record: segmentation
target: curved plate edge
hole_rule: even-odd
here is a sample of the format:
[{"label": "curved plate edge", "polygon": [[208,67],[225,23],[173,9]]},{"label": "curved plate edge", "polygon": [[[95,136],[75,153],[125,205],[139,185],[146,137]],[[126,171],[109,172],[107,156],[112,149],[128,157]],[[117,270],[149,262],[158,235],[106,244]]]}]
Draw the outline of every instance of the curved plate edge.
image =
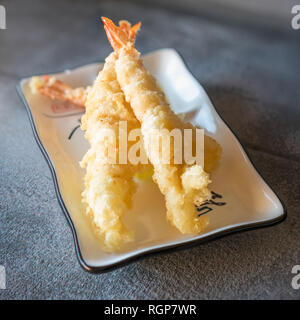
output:
[{"label": "curved plate edge", "polygon": [[[183,249],[203,243],[208,241],[215,240],[224,236],[236,233],[260,228],[269,227],[284,221],[287,216],[287,209],[284,203],[256,167],[243,144],[231,128],[221,116],[215,108],[211,101],[211,105],[216,113],[224,123],[234,136],[241,146],[253,167],[266,184],[274,193],[283,207],[283,213],[279,216],[273,219],[259,222],[255,222],[240,226],[233,227],[207,236],[200,239],[193,239],[184,243],[180,244],[165,246],[161,248],[155,248],[146,252],[142,252],[131,256],[121,261],[102,267],[89,266],[84,260],[81,253],[79,242],[76,230],[69,213],[66,207],[61,194],[60,191],[55,170],[51,160],[37,132],[33,117],[30,109],[22,90],[22,79],[16,87],[17,92],[26,109],[33,133],[35,139],[49,167],[54,184],[56,194],[60,206],[64,214],[71,229],[75,245],[75,250],[77,258],[81,267],[86,271],[94,274],[107,272],[128,264],[138,259],[149,255],[161,253],[178,249]],[[151,52],[151,54],[165,50],[172,50],[179,56],[187,70],[198,83],[200,83],[188,67],[182,55],[176,50],[172,48],[166,48]]]}]

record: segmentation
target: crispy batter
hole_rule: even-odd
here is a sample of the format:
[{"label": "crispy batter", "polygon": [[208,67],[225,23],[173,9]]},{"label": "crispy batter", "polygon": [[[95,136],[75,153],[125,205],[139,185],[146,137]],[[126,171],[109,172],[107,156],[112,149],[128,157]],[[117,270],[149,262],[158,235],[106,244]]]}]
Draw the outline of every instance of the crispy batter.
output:
[{"label": "crispy batter", "polygon": [[[92,215],[94,223],[104,242],[107,251],[115,251],[121,248],[123,244],[133,239],[133,232],[127,230],[122,221],[122,217],[124,213],[131,205],[131,200],[136,188],[133,177],[139,167],[129,164],[125,165],[117,164],[110,164],[108,150],[116,150],[117,158],[119,154],[118,146],[119,128],[119,121],[127,121],[127,126],[128,130],[138,127],[138,123],[133,114],[124,96],[116,79],[114,68],[115,60],[115,54],[113,53],[107,58],[103,69],[99,74],[92,88],[89,92],[86,103],[86,112],[82,119],[82,129],[86,131],[85,136],[90,143],[90,148],[80,164],[87,169],[85,180],[85,189],[82,195],[83,199],[87,206],[87,212]],[[114,146],[108,136],[104,135],[104,129],[113,130],[117,139],[117,144]]]}]

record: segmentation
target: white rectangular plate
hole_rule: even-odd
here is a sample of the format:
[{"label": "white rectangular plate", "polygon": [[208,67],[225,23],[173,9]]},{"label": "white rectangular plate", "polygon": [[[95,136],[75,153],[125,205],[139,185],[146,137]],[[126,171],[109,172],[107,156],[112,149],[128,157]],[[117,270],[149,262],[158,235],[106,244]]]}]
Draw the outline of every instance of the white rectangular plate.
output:
[{"label": "white rectangular plate", "polygon": [[[253,166],[237,138],[217,113],[203,88],[188,70],[178,53],[172,49],[163,49],[143,56],[144,64],[157,79],[164,91],[175,113],[185,113],[187,119],[203,128],[222,145],[223,153],[219,167],[211,174],[212,183],[210,187],[217,195],[212,203],[203,206],[200,212],[209,216],[210,224],[203,234],[196,235],[182,235],[167,222],[164,200],[157,187],[152,181],[140,183],[133,202],[133,207],[126,215],[125,221],[129,228],[135,231],[135,241],[127,246],[122,252],[114,254],[105,253],[94,233],[89,218],[85,215],[81,200],[84,170],[79,167],[79,162],[89,147],[79,126],[82,112],[68,103],[57,102],[38,95],[32,95],[28,85],[28,78],[21,80],[18,91],[27,109],[36,140],[51,169],[59,202],[70,224],[74,236],[77,255],[80,263],[89,272],[99,272],[118,266],[139,256],[206,240],[236,231],[270,225],[284,220],[286,213],[281,202]],[[53,75],[74,87],[91,85],[103,64],[91,64]]]}]

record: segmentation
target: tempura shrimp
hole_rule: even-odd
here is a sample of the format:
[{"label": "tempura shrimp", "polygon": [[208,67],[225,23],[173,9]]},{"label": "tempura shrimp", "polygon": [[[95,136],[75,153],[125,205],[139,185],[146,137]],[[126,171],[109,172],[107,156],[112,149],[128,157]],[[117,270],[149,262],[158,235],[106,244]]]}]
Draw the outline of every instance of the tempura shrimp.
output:
[{"label": "tempura shrimp", "polygon": [[165,198],[167,210],[167,217],[172,224],[182,233],[199,233],[208,225],[208,218],[205,216],[198,217],[195,208],[195,203],[199,204],[209,199],[211,194],[208,188],[210,181],[209,176],[200,165],[176,164],[162,164],[162,162],[156,160],[158,155],[149,151],[152,129],[166,129],[171,130],[175,128],[182,130],[192,126],[181,121],[174,113],[171,109],[163,93],[154,79],[145,68],[140,58],[140,54],[134,47],[134,43],[128,40],[126,34],[122,28],[116,26],[110,19],[103,17],[104,28],[117,57],[115,68],[118,82],[125,95],[127,102],[131,105],[136,117],[141,122],[141,129],[144,141],[144,146],[148,157],[154,168],[154,173],[153,178],[158,185]]},{"label": "tempura shrimp", "polygon": [[100,236],[103,239],[106,251],[115,251],[119,249],[126,243],[133,240],[133,232],[126,229],[122,217],[127,209],[130,208],[132,197],[136,190],[136,186],[133,177],[139,167],[129,164],[111,164],[108,160],[109,155],[107,150],[116,148],[116,152],[117,160],[119,155],[118,142],[114,146],[107,136],[103,136],[104,129],[112,130],[118,140],[119,135],[119,121],[127,121],[128,130],[138,127],[138,123],[125,99],[116,79],[114,66],[115,62],[115,55],[113,52],[106,60],[103,70],[99,74],[92,87],[89,92],[86,102],[86,111],[82,119],[82,128],[85,132],[85,136],[89,142],[91,146],[81,162],[81,166],[86,168],[85,185],[85,189],[82,194],[83,200],[87,206],[87,213],[91,215]]}]

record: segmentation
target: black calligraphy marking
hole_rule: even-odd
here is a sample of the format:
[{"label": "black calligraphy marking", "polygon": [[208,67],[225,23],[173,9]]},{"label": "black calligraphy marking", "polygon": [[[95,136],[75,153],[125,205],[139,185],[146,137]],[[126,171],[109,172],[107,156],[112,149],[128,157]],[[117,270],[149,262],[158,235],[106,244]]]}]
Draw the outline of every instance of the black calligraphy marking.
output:
[{"label": "black calligraphy marking", "polygon": [[[80,125],[76,125],[78,126],[74,127],[70,134],[69,133],[68,139],[70,140],[75,132],[76,132],[76,130],[80,128]],[[78,122],[81,123],[81,119],[78,119]]]},{"label": "black calligraphy marking", "polygon": [[213,200],[209,200],[201,204],[201,206],[205,205],[209,205],[209,204],[218,206],[222,206],[226,204],[226,202],[217,202]]},{"label": "black calligraphy marking", "polygon": [[215,192],[211,191],[211,199],[206,201],[200,205],[196,205],[196,209],[198,213],[199,211],[198,217],[207,213],[213,210],[209,205],[222,206],[226,205],[226,202],[218,202],[214,200],[217,199],[222,199],[223,197],[222,195],[218,194]]},{"label": "black calligraphy marking", "polygon": [[[213,210],[212,208],[205,206],[203,207],[197,207],[196,209],[198,213],[199,211],[198,217],[200,217],[200,216],[205,214]],[[202,212],[203,211],[205,212]]]},{"label": "black calligraphy marking", "polygon": [[221,198],[222,198],[222,195],[220,195],[216,193],[213,191],[211,191],[212,197],[212,199]]}]

